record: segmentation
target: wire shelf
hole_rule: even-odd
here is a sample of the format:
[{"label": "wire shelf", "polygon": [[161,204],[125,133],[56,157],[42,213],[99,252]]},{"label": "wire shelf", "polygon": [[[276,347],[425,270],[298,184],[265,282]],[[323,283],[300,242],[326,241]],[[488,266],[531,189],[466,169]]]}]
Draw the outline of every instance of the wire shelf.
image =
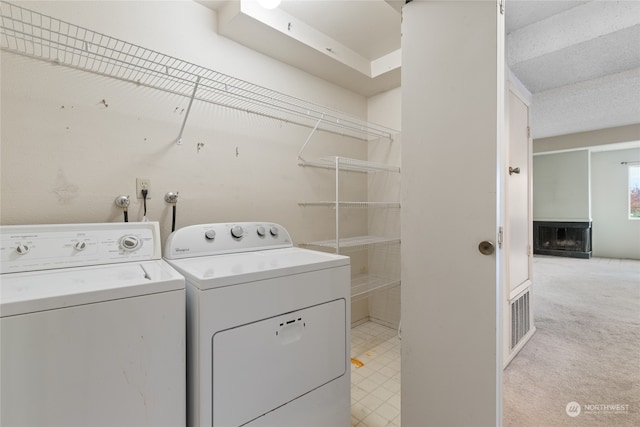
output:
[{"label": "wire shelf", "polygon": [[350,158],[335,156],[328,157],[322,158],[315,160],[301,160],[299,164],[302,166],[307,166],[324,168],[329,169],[335,169],[337,164],[339,170],[368,173],[369,172],[400,172],[400,167]]},{"label": "wire shelf", "polygon": [[3,1],[0,5],[1,18],[0,35],[2,49],[8,51],[175,94],[226,107],[312,128],[317,125],[317,129],[332,133],[364,140],[383,138],[391,139],[397,131],[367,122],[349,115],[220,73],[210,69],[100,33]]},{"label": "wire shelf", "polygon": [[[366,249],[378,246],[397,244],[401,243],[399,238],[392,238],[376,236],[357,236],[359,237],[345,238],[340,238],[339,245],[340,250],[357,250]],[[338,246],[335,240],[325,240],[323,241],[318,241],[301,244],[301,246],[308,247],[314,247],[337,250]]]},{"label": "wire shelf", "polygon": [[359,275],[351,279],[351,297],[352,301],[364,298],[375,292],[390,288],[401,284],[401,280],[381,276],[371,275]]}]

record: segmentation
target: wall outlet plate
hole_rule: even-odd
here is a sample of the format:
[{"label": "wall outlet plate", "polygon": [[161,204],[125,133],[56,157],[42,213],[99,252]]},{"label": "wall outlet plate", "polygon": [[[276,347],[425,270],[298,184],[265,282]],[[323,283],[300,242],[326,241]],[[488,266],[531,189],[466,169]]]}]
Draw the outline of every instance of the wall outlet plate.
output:
[{"label": "wall outlet plate", "polygon": [[150,199],[151,197],[150,179],[142,178],[136,178],[136,195],[138,199],[142,199],[143,198],[142,194],[142,190],[145,189],[147,190],[147,199]]}]

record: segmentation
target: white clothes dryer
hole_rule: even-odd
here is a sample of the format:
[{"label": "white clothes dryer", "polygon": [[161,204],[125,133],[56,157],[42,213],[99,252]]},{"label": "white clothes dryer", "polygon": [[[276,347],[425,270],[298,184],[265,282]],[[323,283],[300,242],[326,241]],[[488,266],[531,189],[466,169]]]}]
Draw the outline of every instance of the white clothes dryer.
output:
[{"label": "white clothes dryer", "polygon": [[290,236],[282,226],[273,223],[195,224],[178,230],[169,236],[165,249],[165,259],[186,277],[187,305],[188,425],[214,427],[246,426],[297,427],[350,427],[350,263],[348,257],[293,247]]},{"label": "white clothes dryer", "polygon": [[184,278],[161,259],[159,227],[156,222],[133,223],[0,226],[1,249],[0,278],[0,423],[3,427],[24,426],[104,427],[123,426],[184,426],[186,422],[186,355]]}]

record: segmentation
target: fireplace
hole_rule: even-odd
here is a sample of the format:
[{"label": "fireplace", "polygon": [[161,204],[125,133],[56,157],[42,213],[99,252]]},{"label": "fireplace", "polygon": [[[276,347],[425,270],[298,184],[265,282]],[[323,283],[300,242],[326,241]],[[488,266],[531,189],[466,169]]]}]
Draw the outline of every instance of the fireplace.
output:
[{"label": "fireplace", "polygon": [[587,259],[591,257],[592,248],[591,241],[591,222],[563,222],[533,221],[534,254],[561,256]]}]

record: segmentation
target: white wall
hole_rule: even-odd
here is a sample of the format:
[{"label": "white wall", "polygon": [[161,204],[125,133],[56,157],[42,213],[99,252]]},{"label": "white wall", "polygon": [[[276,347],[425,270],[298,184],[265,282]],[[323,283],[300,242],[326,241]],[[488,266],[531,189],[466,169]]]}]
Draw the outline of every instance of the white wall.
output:
[{"label": "white wall", "polygon": [[[179,191],[177,227],[206,222],[265,220],[280,223],[290,231],[295,243],[332,237],[334,217],[323,210],[298,207],[298,201],[325,199],[334,189],[333,176],[325,171],[297,166],[295,155],[309,133],[309,129],[195,101],[180,147],[175,143],[189,99],[2,51],[1,73],[1,224],[13,224],[121,221],[122,211],[113,204],[117,195],[131,195],[130,221],[142,219],[142,206],[134,196],[136,176],[151,179],[151,198],[148,204],[148,219],[160,221],[164,240],[170,231],[170,208],[162,198],[167,191]],[[248,49],[216,34],[216,12],[189,1],[89,1],[20,2],[20,5],[167,54],[316,103],[366,118],[367,99]],[[361,158],[367,157],[367,143],[317,132],[306,152],[308,158],[337,155]],[[366,177],[343,190],[347,199],[366,199]],[[347,233],[365,234],[367,225],[365,219],[345,225]],[[197,151],[197,143],[205,143],[201,150]]]},{"label": "white wall", "polygon": [[593,243],[593,255],[600,257],[640,259],[640,220],[632,220],[628,218],[628,167],[620,162],[640,161],[640,148],[599,152],[592,152],[591,157],[591,176],[593,227],[592,233]]},{"label": "white wall", "polygon": [[590,221],[591,216],[590,209],[590,195],[589,184],[590,180],[589,159],[589,150],[584,150],[559,153],[533,155],[533,221]]},{"label": "white wall", "polygon": [[601,257],[640,259],[640,221],[628,219],[628,182],[627,169],[620,162],[640,159],[640,148],[616,149],[614,144],[600,146],[603,151],[591,152],[589,148],[553,153],[538,154],[533,156],[533,205],[534,221],[592,221],[592,256]]}]

